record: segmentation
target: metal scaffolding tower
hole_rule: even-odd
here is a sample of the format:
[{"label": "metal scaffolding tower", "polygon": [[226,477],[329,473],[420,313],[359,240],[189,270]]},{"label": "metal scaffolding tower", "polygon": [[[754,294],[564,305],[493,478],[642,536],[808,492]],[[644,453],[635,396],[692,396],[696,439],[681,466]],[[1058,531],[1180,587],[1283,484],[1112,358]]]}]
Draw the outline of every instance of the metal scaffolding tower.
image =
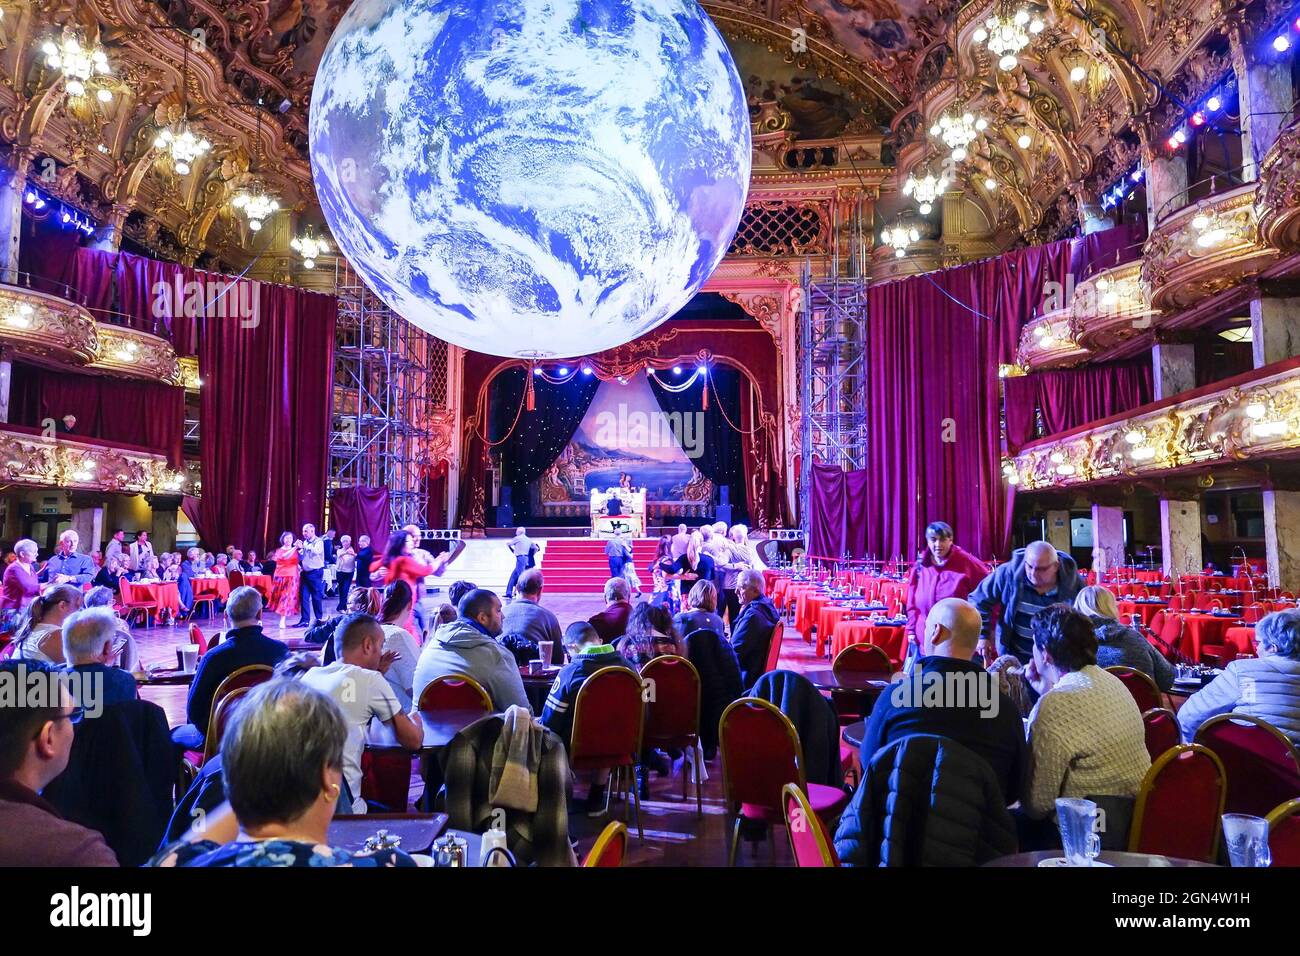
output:
[{"label": "metal scaffolding tower", "polygon": [[835,247],[826,264],[827,276],[814,277],[812,261],[806,259],[802,273],[803,302],[800,316],[799,347],[801,431],[800,518],[806,541],[810,541],[810,494],[813,462],[850,469],[865,467],[867,447],[867,398],[864,356],[866,323],[868,315],[865,242],[862,231],[862,210],[860,202],[848,222],[849,248],[844,260],[846,275],[841,275],[840,223],[834,225]]},{"label": "metal scaffolding tower", "polygon": [[428,474],[431,416],[448,405],[448,344],[426,333],[391,310],[360,278],[342,256],[335,264],[335,284],[338,303],[329,474],[329,489],[362,485],[388,488],[392,527],[413,523],[423,529],[429,527]]}]

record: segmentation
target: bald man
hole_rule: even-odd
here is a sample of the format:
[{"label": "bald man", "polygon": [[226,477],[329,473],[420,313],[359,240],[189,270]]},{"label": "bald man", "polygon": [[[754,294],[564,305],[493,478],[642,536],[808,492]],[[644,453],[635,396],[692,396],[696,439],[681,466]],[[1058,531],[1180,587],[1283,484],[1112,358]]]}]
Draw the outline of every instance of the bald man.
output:
[{"label": "bald man", "polygon": [[994,569],[970,594],[969,599],[983,618],[983,634],[978,648],[985,663],[991,663],[999,654],[1008,653],[1015,655],[1023,666],[1031,659],[1033,650],[1032,618],[1042,609],[1055,603],[1072,603],[1085,583],[1072,556],[1057,550],[1047,541],[1037,541],[1012,553],[1010,560]]},{"label": "bald man", "polygon": [[911,674],[899,678],[876,700],[863,737],[861,760],[865,768],[878,750],[900,739],[917,734],[939,735],[957,741],[985,759],[995,771],[1008,806],[1020,797],[1021,780],[1027,766],[1027,745],[1021,716],[1010,699],[999,692],[997,676],[987,673],[979,662],[973,660],[983,625],[981,615],[970,602],[950,597],[934,604],[927,617],[922,643],[922,654]]}]

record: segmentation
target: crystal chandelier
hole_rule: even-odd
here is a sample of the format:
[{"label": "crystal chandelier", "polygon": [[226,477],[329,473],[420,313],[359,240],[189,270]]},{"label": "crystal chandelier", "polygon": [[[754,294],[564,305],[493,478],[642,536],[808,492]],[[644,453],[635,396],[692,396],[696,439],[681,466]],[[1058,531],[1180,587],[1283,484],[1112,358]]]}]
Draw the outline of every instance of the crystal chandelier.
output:
[{"label": "crystal chandelier", "polygon": [[257,231],[261,229],[264,220],[280,208],[277,198],[265,193],[260,185],[255,185],[252,190],[242,190],[232,198],[232,206],[236,209],[242,211],[247,219],[250,230]]},{"label": "crystal chandelier", "polygon": [[982,117],[976,118],[969,110],[959,113],[943,114],[930,130],[931,135],[941,138],[946,146],[951,150],[952,159],[957,162],[963,161],[968,155],[967,146],[977,138],[978,134],[987,128],[988,122]]},{"label": "crystal chandelier", "polygon": [[944,192],[948,184],[946,176],[935,177],[933,173],[927,172],[924,177],[917,179],[910,173],[903,187],[903,193],[916,199],[919,204],[919,212],[923,215],[927,215],[931,212],[935,199]]},{"label": "crystal chandelier", "polygon": [[[65,36],[58,43],[48,39],[42,46],[46,64],[50,69],[61,71],[65,78],[65,87],[69,95],[79,97],[86,95],[87,85],[95,83],[96,77],[111,75],[106,55],[99,46],[86,48],[73,36]],[[105,86],[100,85],[96,92],[98,101],[106,103],[112,100],[112,92]]]},{"label": "crystal chandelier", "polygon": [[211,144],[206,139],[195,135],[183,119],[174,130],[166,128],[162,129],[154,142],[155,148],[168,151],[171,155],[173,166],[177,174],[183,176],[189,173],[194,160],[211,149]]},{"label": "crystal chandelier", "polygon": [[1036,35],[1044,29],[1045,23],[1025,7],[1021,7],[1013,14],[1007,9],[988,17],[983,25],[973,33],[974,42],[985,44],[991,53],[998,57],[998,67],[1004,71],[1014,70],[1018,62],[1017,55],[1030,43],[1032,35]]},{"label": "crystal chandelier", "polygon": [[317,237],[313,235],[310,225],[303,236],[291,239],[290,246],[303,257],[303,267],[307,269],[314,268],[316,259],[323,254],[327,254],[330,250],[330,244],[322,237]]},{"label": "crystal chandelier", "polygon": [[892,226],[887,227],[882,231],[881,238],[882,244],[895,250],[895,256],[900,258],[905,256],[908,246],[912,243],[919,241],[920,237],[918,230],[913,226],[904,225],[901,220]]}]

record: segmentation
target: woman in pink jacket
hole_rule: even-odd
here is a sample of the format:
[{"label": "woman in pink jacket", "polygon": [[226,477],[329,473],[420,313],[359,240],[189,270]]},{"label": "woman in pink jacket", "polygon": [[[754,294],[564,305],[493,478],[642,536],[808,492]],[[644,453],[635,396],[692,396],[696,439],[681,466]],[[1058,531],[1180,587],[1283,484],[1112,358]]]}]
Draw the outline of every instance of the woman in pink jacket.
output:
[{"label": "woman in pink jacket", "polygon": [[925,532],[926,547],[909,573],[907,592],[907,632],[909,640],[919,646],[924,633],[926,617],[936,602],[951,597],[965,599],[990,572],[990,566],[954,544],[954,530],[945,522],[937,521],[928,525]]}]

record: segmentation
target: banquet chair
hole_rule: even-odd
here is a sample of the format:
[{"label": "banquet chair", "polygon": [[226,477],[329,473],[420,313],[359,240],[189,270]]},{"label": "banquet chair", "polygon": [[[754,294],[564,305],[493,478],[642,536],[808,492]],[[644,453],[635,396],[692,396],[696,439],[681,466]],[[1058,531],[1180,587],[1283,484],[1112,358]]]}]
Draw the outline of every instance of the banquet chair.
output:
[{"label": "banquet chair", "polygon": [[188,629],[188,635],[192,644],[197,645],[199,649],[198,656],[205,654],[208,648],[208,642],[201,629],[197,624],[191,623]]},{"label": "banquet chair", "polygon": [[784,623],[778,622],[775,626],[771,637],[765,671],[770,672],[777,669],[779,661],[784,631]]},{"label": "banquet chair", "polygon": [[1170,749],[1179,745],[1181,741],[1180,729],[1173,711],[1163,707],[1153,707],[1142,713],[1146,746],[1150,757],[1153,762]]},{"label": "banquet chair", "polygon": [[1274,808],[1300,794],[1300,752],[1281,730],[1263,719],[1240,713],[1229,713],[1210,718],[1198,728],[1194,741],[1214,751],[1226,768],[1228,785],[1226,812],[1264,816]]},{"label": "banquet chair", "polygon": [[362,751],[361,768],[362,772],[361,797],[365,799],[372,812],[406,813],[408,809],[413,754],[400,747],[367,747]]},{"label": "banquet chair", "polygon": [[273,678],[273,669],[270,665],[255,664],[238,668],[226,677],[218,686],[213,696],[209,721],[204,740],[203,763],[219,750],[221,728],[217,721],[220,705],[229,694],[242,689],[247,690]]},{"label": "banquet chair", "polygon": [[1216,860],[1222,815],[1227,791],[1226,773],[1223,764],[1213,751],[1198,744],[1176,745],[1155,760],[1142,781],[1135,805],[1127,851],[1208,862]]},{"label": "banquet chair", "polygon": [[119,578],[119,601],[121,606],[125,611],[124,619],[129,627],[133,615],[137,612],[143,612],[147,628],[150,624],[152,616],[157,614],[158,608],[157,602],[150,598],[140,598],[136,596],[131,584],[125,576]]},{"label": "banquet chair", "polygon": [[491,713],[493,709],[491,698],[487,691],[471,676],[457,673],[437,676],[421,692],[417,709],[422,712],[431,712],[453,710],[482,710],[484,714]]},{"label": "banquet chair", "polygon": [[205,763],[219,752],[222,735],[229,720],[242,698],[249,693],[254,685],[243,685],[232,688],[223,696],[218,699],[214,698],[214,704],[209,721],[208,732],[204,740],[203,762]]},{"label": "banquet chair", "polygon": [[583,861],[582,868],[610,867],[620,867],[627,852],[628,835],[626,826],[620,821],[611,821],[600,834],[592,848]]},{"label": "banquet chair", "polygon": [[773,704],[759,698],[745,697],[730,704],[720,719],[719,732],[724,794],[728,815],[734,818],[728,861],[734,866],[742,820],[751,820],[767,829],[785,822],[783,787],[793,782],[806,793],[813,813],[825,821],[837,818],[848,802],[848,795],[839,787],[807,783],[801,743],[793,722]]},{"label": "banquet chair", "polygon": [[640,812],[639,791],[634,773],[640,762],[645,718],[641,676],[624,666],[611,666],[599,669],[580,685],[574,705],[574,717],[568,754],[570,769],[575,772],[604,770],[610,773],[607,801],[611,798],[615,783],[626,777],[635,809],[639,841],[644,841]]},{"label": "banquet chair", "polygon": [[783,787],[785,822],[796,866],[814,868],[837,868],[840,864],[832,840],[820,818],[813,810],[806,796],[796,784],[788,783]]},{"label": "banquet chair", "polygon": [[192,621],[201,606],[206,607],[209,621],[214,617],[216,608],[219,602],[219,596],[216,590],[202,594],[194,594],[191,605],[184,617],[188,621]]},{"label": "banquet chair", "polygon": [[1181,613],[1167,613],[1164,618],[1159,632],[1154,632],[1151,636],[1153,645],[1165,657],[1172,662],[1179,662],[1183,659],[1182,648],[1185,626],[1185,620]]},{"label": "banquet chair", "polygon": [[1243,611],[1243,620],[1248,624],[1254,624],[1258,622],[1266,612],[1263,606],[1259,603],[1253,603],[1246,606]]},{"label": "banquet chair", "polygon": [[[688,659],[674,655],[661,655],[646,663],[639,672],[644,686],[653,689],[653,693],[643,695],[648,697],[642,746],[646,748],[691,751],[696,761],[696,791],[697,815],[702,817],[702,770],[704,759],[700,736],[702,682],[698,671]],[[687,800],[688,774],[687,761],[682,762],[682,799]]]},{"label": "banquet chair", "polygon": [[1181,594],[1171,594],[1168,599],[1168,606],[1167,610],[1171,612],[1181,612],[1184,608],[1183,598]]},{"label": "banquet chair", "polygon": [[1130,667],[1119,665],[1104,668],[1108,672],[1114,674],[1126,687],[1134,699],[1140,713],[1162,706],[1161,692],[1155,682],[1148,674]]},{"label": "banquet chair", "polygon": [[1300,799],[1293,799],[1273,809],[1266,817],[1269,825],[1269,845],[1271,856],[1271,865],[1277,867],[1300,867]]},{"label": "banquet chair", "polygon": [[[837,655],[832,665],[834,675],[869,673],[892,675],[894,669],[888,653],[882,648],[872,643],[857,643],[844,648]],[[867,717],[877,695],[831,690],[831,700],[841,724],[854,722]]]},{"label": "banquet chair", "polygon": [[241,587],[245,585],[244,575],[241,569],[236,568],[228,572],[227,576],[231,592],[239,587]]}]

